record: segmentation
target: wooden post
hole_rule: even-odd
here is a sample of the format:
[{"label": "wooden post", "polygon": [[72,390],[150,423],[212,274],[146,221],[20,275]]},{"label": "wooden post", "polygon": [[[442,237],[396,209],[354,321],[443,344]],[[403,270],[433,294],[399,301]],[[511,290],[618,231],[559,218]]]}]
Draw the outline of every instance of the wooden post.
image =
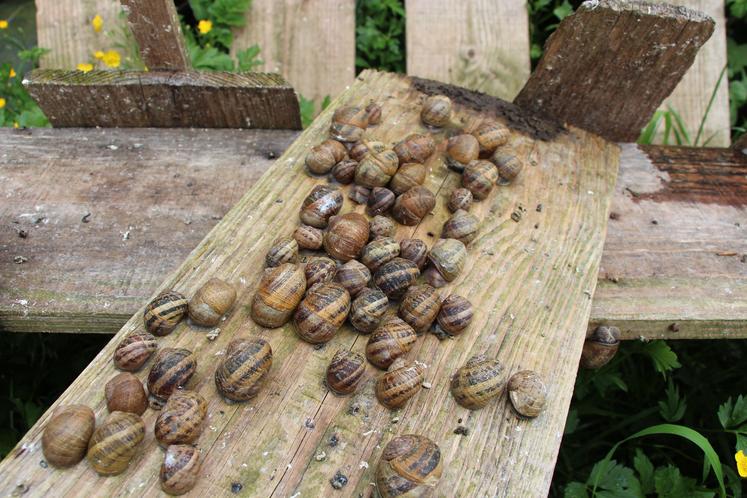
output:
[{"label": "wooden post", "polygon": [[121,0],[123,8],[128,12],[128,22],[139,45],[141,56],[148,70],[163,70],[184,71],[191,67],[186,50],[179,20],[173,0]]}]

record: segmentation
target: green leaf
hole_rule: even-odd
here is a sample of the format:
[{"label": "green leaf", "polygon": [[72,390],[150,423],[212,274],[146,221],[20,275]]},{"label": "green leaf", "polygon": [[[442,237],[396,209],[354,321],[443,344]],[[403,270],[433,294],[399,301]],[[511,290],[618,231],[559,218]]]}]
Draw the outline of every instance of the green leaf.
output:
[{"label": "green leaf", "polygon": [[734,498],[742,498],[743,493],[742,492],[742,479],[733,468],[727,465],[724,469],[726,476],[727,483],[727,487],[730,491],[730,495]]},{"label": "green leaf", "polygon": [[315,115],[315,110],[314,101],[311,99],[307,99],[302,95],[299,94],[299,102],[301,118],[303,127],[305,128],[309,126],[313,120]]},{"label": "green leaf", "polygon": [[220,51],[214,47],[207,47],[203,48],[198,45],[193,45],[187,44],[188,50],[193,68],[200,70],[227,71],[233,71],[234,67],[234,63],[229,55]]},{"label": "green leaf", "polygon": [[31,109],[25,110],[18,115],[16,119],[20,127],[26,128],[39,127],[49,127],[49,121],[42,111],[38,106],[34,105]]},{"label": "green leaf", "polygon": [[[623,498],[642,498],[643,496],[640,483],[636,477],[632,469],[618,463],[614,460],[603,460],[594,465],[589,477],[587,484],[595,483],[595,489],[603,490],[597,491],[592,495],[599,497],[609,497],[613,496]],[[614,494],[604,493],[602,491],[608,491]]]},{"label": "green leaf", "polygon": [[209,15],[208,10],[211,4],[211,0],[189,0],[189,4],[194,16],[198,21],[208,19]]},{"label": "green leaf", "polygon": [[664,111],[658,110],[657,109],[649,122],[643,130],[636,143],[647,145],[652,144],[662,120],[664,116]]},{"label": "green leaf", "polygon": [[665,341],[661,340],[655,340],[644,345],[643,352],[653,361],[655,369],[660,373],[664,373],[677,368],[681,367],[676,354],[671,349]]},{"label": "green leaf", "polygon": [[225,25],[233,27],[243,27],[246,22],[246,13],[249,9],[251,5],[251,0],[214,0],[208,10],[210,19],[215,23],[221,25]]},{"label": "green leaf", "polygon": [[331,101],[331,97],[328,95],[326,95],[323,99],[321,105],[321,110],[324,110],[330,105]]},{"label": "green leaf", "polygon": [[735,403],[730,396],[727,401],[719,407],[717,414],[720,422],[724,429],[734,429],[747,422],[747,398],[739,394]]},{"label": "green leaf", "polygon": [[665,392],[666,394],[666,401],[658,401],[659,412],[663,419],[669,422],[675,422],[681,420],[685,413],[687,406],[685,398],[680,396],[679,389],[670,378]]},{"label": "green leaf", "polygon": [[564,435],[573,434],[576,430],[578,426],[579,422],[578,410],[574,408],[569,410],[565,425],[564,431]]},{"label": "green leaf", "polygon": [[637,448],[633,463],[635,469],[639,476],[639,480],[641,484],[641,489],[644,494],[651,494],[654,490],[654,466],[645,454],[641,450]]},{"label": "green leaf", "polygon": [[260,51],[260,47],[256,44],[255,44],[242,51],[237,51],[238,69],[241,72],[247,72],[252,71],[255,67],[260,66],[265,62],[258,58]]},{"label": "green leaf", "polygon": [[578,482],[572,482],[565,486],[563,497],[566,498],[588,498],[588,494],[586,485],[582,483]]},{"label": "green leaf", "polygon": [[51,50],[49,49],[39,47],[35,47],[27,50],[18,51],[18,56],[21,60],[29,62],[35,66],[38,65],[40,58]]},{"label": "green leaf", "polygon": [[685,498],[689,497],[696,498],[709,498],[715,496],[714,492],[698,489],[695,479],[680,475],[680,469],[671,465],[656,469],[654,477],[655,487],[658,498]]},{"label": "green leaf", "polygon": [[566,0],[564,0],[562,4],[554,9],[553,8],[553,13],[558,20],[562,20],[573,12],[573,8],[571,4]]}]

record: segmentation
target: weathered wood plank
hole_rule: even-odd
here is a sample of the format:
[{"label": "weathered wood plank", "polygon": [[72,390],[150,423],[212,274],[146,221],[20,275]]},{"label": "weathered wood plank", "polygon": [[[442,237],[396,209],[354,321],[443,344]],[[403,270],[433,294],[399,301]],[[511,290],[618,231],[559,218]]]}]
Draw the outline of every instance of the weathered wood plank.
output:
[{"label": "weathered wood plank", "polygon": [[176,8],[173,0],[120,0],[127,13],[129,25],[139,46],[141,57],[146,67],[150,70],[162,70],[185,71],[191,67],[187,53]]},{"label": "weathered wood plank", "polygon": [[747,133],[745,133],[733,144],[733,148],[736,150],[740,151],[744,154],[747,155]]},{"label": "weathered wood plank", "polygon": [[[302,172],[305,152],[325,135],[333,109],[339,104],[373,98],[384,103],[384,125],[371,130],[369,136],[389,142],[420,126],[417,102],[422,95],[407,78],[368,72],[315,121],[211,232],[163,285],[190,294],[211,276],[227,279],[239,288],[238,302],[213,343],[186,322],[159,344],[183,346],[193,349],[198,357],[198,371],[190,385],[209,399],[209,423],[199,442],[204,458],[202,476],[193,495],[231,495],[232,483],[241,483],[243,494],[260,496],[325,495],[332,492],[328,481],[338,469],[350,478],[341,495],[371,494],[374,468],[382,447],[393,434],[416,431],[438,441],[447,464],[439,487],[441,496],[535,496],[547,493],[574,383],[575,372],[586,330],[594,287],[617,166],[618,148],[579,130],[560,134],[551,142],[538,141],[523,133],[512,134],[517,153],[531,162],[518,182],[476,207],[477,214],[484,216],[482,234],[473,244],[464,274],[450,287],[469,297],[479,309],[470,331],[454,341],[439,342],[433,335],[423,336],[411,356],[428,364],[427,378],[433,388],[421,392],[398,413],[399,423],[391,423],[392,414],[374,401],[370,380],[360,394],[350,399],[331,396],[321,382],[321,373],[337,348],[362,349],[365,341],[346,327],[321,350],[299,342],[291,330],[262,330],[248,319],[246,306],[254,293],[265,252],[276,235],[293,230],[299,204],[317,180]],[[47,413],[0,466],[0,494],[9,494],[20,484],[41,495],[53,488],[57,494],[108,495],[155,492],[162,454],[150,436],[128,471],[119,477],[100,479],[84,464],[64,472],[40,466],[39,438]],[[503,397],[479,412],[469,413],[455,404],[448,393],[449,375],[473,353],[497,355],[511,373],[521,368],[534,368],[550,382],[547,411],[533,421],[520,420],[511,413]],[[237,334],[260,335],[270,342],[274,350],[273,369],[267,384],[254,401],[241,405],[227,405],[217,398],[212,379],[215,359]],[[115,373],[109,357],[118,338],[143,325],[138,313],[57,402],[85,402],[103,416],[102,393],[90,387]],[[439,194],[437,209],[416,228],[400,227],[399,236],[415,233],[431,241],[428,232],[437,233],[445,214],[444,198],[454,177],[435,156],[427,184]],[[457,104],[457,117],[470,126],[478,117],[473,96],[464,94]],[[542,202],[543,212],[528,209],[519,224],[509,218],[519,204],[529,207]],[[470,430],[468,436],[453,435],[459,417]],[[313,456],[324,447],[327,458],[319,463]],[[146,427],[151,427],[156,414],[145,413]],[[478,105],[485,114],[495,112],[491,106]],[[328,446],[330,435],[336,434],[337,445]]]},{"label": "weathered wood plank", "polygon": [[407,73],[413,75],[448,82],[509,100],[514,98],[527,80],[530,72],[529,33],[527,8],[525,0],[469,0],[458,2],[447,0],[406,0]]},{"label": "weathered wood plank", "polygon": [[573,15],[565,18],[546,42],[543,57],[515,101],[520,106],[538,111],[593,132],[614,141],[633,142],[663,100],[670,94],[692,63],[699,49],[711,36],[715,23],[709,16],[686,8],[638,1],[601,0],[584,2]]}]

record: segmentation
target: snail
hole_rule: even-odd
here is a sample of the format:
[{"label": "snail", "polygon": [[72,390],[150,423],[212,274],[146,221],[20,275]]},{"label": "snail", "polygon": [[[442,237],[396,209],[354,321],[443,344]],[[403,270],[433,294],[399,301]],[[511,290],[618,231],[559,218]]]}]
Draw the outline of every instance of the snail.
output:
[{"label": "snail", "polygon": [[441,303],[441,299],[439,293],[431,286],[426,284],[409,287],[403,298],[398,311],[398,316],[413,328],[417,334],[421,334],[428,330],[438,315]]},{"label": "snail", "polygon": [[369,197],[371,193],[371,189],[358,185],[353,185],[350,189],[348,194],[348,198],[352,200],[354,203],[363,205],[367,204]]},{"label": "snail", "polygon": [[389,189],[382,187],[374,187],[371,192],[367,201],[367,211],[369,215],[374,216],[383,214],[391,208],[395,200],[395,194]]},{"label": "snail", "polygon": [[157,346],[156,338],[152,334],[145,332],[137,332],[127,336],[118,344],[113,355],[113,361],[116,367],[121,370],[133,372],[139,370],[156,350]]},{"label": "snail", "polygon": [[211,327],[217,325],[224,314],[228,312],[233,305],[236,299],[236,291],[234,287],[227,283],[217,278],[212,278],[205,283],[197,292],[189,302],[188,309],[189,316],[192,321],[199,325]]},{"label": "snail", "polygon": [[196,392],[187,390],[181,390],[174,393],[168,400],[156,419],[154,427],[154,436],[159,443],[164,446],[175,444],[190,444],[196,441],[202,432],[204,419],[207,413],[207,402],[203,396]]},{"label": "snail", "polygon": [[294,315],[295,330],[302,339],[313,344],[323,343],[329,341],[344,323],[350,308],[350,295],[344,287],[337,283],[324,283],[310,290],[298,307]]},{"label": "snail", "polygon": [[347,150],[343,144],[336,140],[328,139],[320,144],[311,148],[306,157],[305,163],[310,172],[314,174],[321,175],[328,173],[332,169],[334,165],[341,161],[347,154]]},{"label": "snail", "polygon": [[423,104],[421,111],[421,119],[425,125],[440,128],[449,124],[451,117],[452,104],[450,99],[443,95],[434,95],[427,98]]},{"label": "snail", "polygon": [[105,385],[104,391],[107,408],[110,412],[119,411],[133,413],[140,415],[144,413],[148,405],[148,399],[142,383],[136,376],[128,372],[123,372],[110,379]]},{"label": "snail", "polygon": [[396,172],[398,168],[399,162],[397,156],[392,149],[388,148],[381,142],[368,142],[368,152],[359,162],[355,172],[355,184],[369,188],[385,186]]},{"label": "snail", "polygon": [[300,219],[305,224],[317,228],[325,228],[330,217],[336,215],[341,209],[343,205],[343,197],[342,193],[338,188],[327,185],[316,185],[304,200],[300,212]]},{"label": "snail", "polygon": [[545,385],[541,378],[535,371],[525,370],[516,373],[509,378],[508,386],[509,398],[513,407],[520,415],[531,418],[536,417],[541,413],[545,406],[547,393]]},{"label": "snail", "polygon": [[470,162],[478,159],[480,148],[478,141],[473,135],[465,134],[450,137],[447,143],[445,159],[449,169],[461,173]]},{"label": "snail", "polygon": [[378,400],[386,407],[392,409],[399,408],[419,391],[424,379],[423,367],[417,363],[408,364],[405,359],[400,357],[393,362],[387,371],[377,379],[375,390]]},{"label": "snail", "polygon": [[186,316],[188,303],[186,297],[179,293],[171,290],[168,290],[161,293],[152,300],[146,307],[144,313],[144,322],[146,330],[150,333],[157,336],[165,336],[172,332],[177,325]]},{"label": "snail", "polygon": [[95,429],[88,445],[87,458],[92,468],[100,475],[105,476],[118,475],[126,470],[145,434],[145,426],[140,416],[135,414],[115,411],[109,415],[101,425]]},{"label": "snail", "polygon": [[323,237],[323,233],[320,229],[307,225],[303,224],[296,228],[293,236],[299,248],[311,250],[317,250],[322,247]]},{"label": "snail", "polygon": [[398,298],[402,296],[407,289],[416,280],[420,273],[415,262],[403,258],[397,257],[382,265],[375,273],[373,278],[376,286],[386,294],[388,298]]},{"label": "snail", "polygon": [[326,385],[335,393],[341,395],[353,394],[363,377],[365,372],[365,358],[359,353],[345,349],[341,349],[336,352],[327,368],[326,375]]},{"label": "snail", "polygon": [[388,304],[388,299],[384,293],[378,289],[374,289],[364,288],[351,303],[350,320],[354,328],[360,332],[366,333],[370,333],[377,327],[387,310]]},{"label": "snail", "polygon": [[395,231],[395,225],[388,217],[380,215],[375,215],[369,222],[369,239],[374,239],[393,236]]},{"label": "snail", "polygon": [[473,201],[473,195],[471,191],[466,188],[460,188],[453,190],[450,196],[447,207],[452,212],[459,210],[469,211]]},{"label": "snail", "polygon": [[401,165],[390,181],[389,188],[397,195],[401,195],[414,186],[422,185],[425,181],[427,173],[426,165],[414,162],[409,162]]},{"label": "snail", "polygon": [[479,220],[473,215],[463,210],[458,210],[444,223],[441,235],[442,238],[449,238],[458,240],[466,245],[476,238],[479,228]]},{"label": "snail", "polygon": [[427,282],[434,287],[438,288],[443,286],[457,278],[463,269],[466,259],[467,254],[465,245],[459,240],[446,238],[438,240],[431,250],[428,255],[428,260],[431,266],[424,271],[424,276]]},{"label": "snail", "polygon": [[156,356],[152,367],[148,375],[147,384],[149,395],[149,404],[152,409],[160,410],[174,391],[187,383],[196,370],[196,359],[193,353],[187,349],[163,348]]},{"label": "snail", "polygon": [[496,122],[490,121],[482,124],[472,133],[478,141],[481,152],[487,153],[491,153],[497,148],[507,143],[510,137],[510,130],[505,126]]},{"label": "snail", "polygon": [[507,184],[511,182],[516,178],[523,168],[523,163],[516,156],[511,153],[499,150],[498,150],[492,155],[491,159],[497,168],[499,177],[502,184]]},{"label": "snail", "polygon": [[398,358],[404,355],[411,350],[417,339],[416,331],[404,321],[396,316],[392,316],[379,325],[370,336],[366,346],[366,358],[374,365],[380,368],[387,368]]},{"label": "snail", "polygon": [[405,239],[400,242],[400,257],[413,261],[415,263],[419,270],[423,268],[425,264],[428,252],[428,248],[424,241],[420,239]]},{"label": "snail", "polygon": [[313,288],[315,285],[333,281],[336,275],[337,269],[337,265],[332,259],[325,257],[315,257],[310,259],[308,263],[306,263],[304,270],[306,281],[307,290]]},{"label": "snail", "polygon": [[58,407],[46,425],[41,440],[43,453],[47,462],[55,467],[62,468],[73,466],[82,460],[86,453],[89,441],[94,431],[95,425],[95,415],[89,407],[82,405],[69,405]]},{"label": "snail", "polygon": [[356,168],[357,168],[358,162],[350,158],[346,158],[338,162],[332,169],[332,175],[335,179],[337,181],[342,184],[349,184],[353,182]]},{"label": "snail", "polygon": [[426,437],[418,435],[404,435],[395,437],[385,446],[379,463],[376,470],[376,488],[382,498],[397,498],[429,496],[442,474],[442,462],[441,453],[438,445]]},{"label": "snail", "polygon": [[368,114],[366,110],[353,106],[345,106],[337,109],[333,114],[330,127],[330,136],[334,139],[343,142],[355,142],[361,139],[365,129],[368,125]]},{"label": "snail", "polygon": [[354,161],[359,162],[368,152],[368,147],[367,142],[362,141],[358,141],[353,144],[348,153],[349,157]]},{"label": "snail", "polygon": [[232,340],[228,345],[225,356],[218,366],[215,373],[215,385],[222,396],[233,401],[245,401],[257,395],[264,379],[271,368],[272,362],[272,351],[268,342],[260,338],[240,338]]},{"label": "snail", "polygon": [[490,193],[494,184],[498,179],[498,172],[495,166],[491,162],[482,160],[476,160],[469,163],[462,173],[462,185],[470,191],[476,199],[481,200],[486,198]]},{"label": "snail", "polygon": [[369,226],[367,218],[363,215],[358,213],[348,213],[331,218],[328,229],[325,233],[323,244],[326,251],[331,257],[345,262],[350,260],[356,258],[368,241],[369,233]]},{"label": "snail", "polygon": [[482,408],[501,393],[506,383],[502,365],[497,360],[489,359],[481,354],[472,357],[461,367],[457,371],[452,377],[450,386],[451,392],[458,404],[471,410],[476,410]]},{"label": "snail", "polygon": [[436,201],[434,194],[427,188],[421,185],[410,188],[410,189],[396,198],[392,211],[392,217],[401,224],[409,226],[413,226],[417,224],[435,207]]},{"label": "snail", "polygon": [[285,263],[296,263],[298,260],[298,255],[299,245],[295,238],[291,237],[280,237],[274,241],[272,246],[266,255],[265,262],[267,267],[275,267]]},{"label": "snail", "polygon": [[441,330],[453,336],[461,334],[471,321],[473,317],[473,310],[470,301],[463,297],[455,294],[450,294],[443,302],[437,316],[437,321]]},{"label": "snail", "polygon": [[435,150],[435,143],[430,134],[411,134],[396,145],[393,149],[398,158],[400,164],[411,163],[425,163]]},{"label": "snail", "polygon": [[251,318],[259,325],[269,328],[276,328],[285,324],[290,318],[297,305],[301,300],[306,289],[306,279],[304,271],[299,265],[284,264],[277,267],[269,268],[264,271],[253,299],[251,310]]},{"label": "snail", "polygon": [[335,281],[343,286],[348,292],[351,297],[356,296],[368,283],[371,279],[371,271],[363,264],[356,260],[350,260],[339,268],[335,276]]},{"label": "snail", "polygon": [[189,445],[171,445],[166,450],[163,463],[161,467],[159,476],[162,490],[167,494],[176,496],[185,494],[194,488],[200,475],[201,465],[200,453],[198,449]]},{"label": "snail", "polygon": [[370,126],[379,124],[381,122],[382,110],[381,106],[374,102],[370,102],[365,109],[368,125]]},{"label": "snail", "polygon": [[620,331],[617,327],[611,326],[603,325],[595,328],[591,336],[586,339],[583,346],[580,363],[583,368],[592,369],[597,369],[607,364],[615,355],[619,347],[620,339]]},{"label": "snail", "polygon": [[392,260],[400,254],[400,244],[394,239],[390,237],[382,237],[368,243],[362,250],[360,258],[361,263],[374,272],[384,264]]}]

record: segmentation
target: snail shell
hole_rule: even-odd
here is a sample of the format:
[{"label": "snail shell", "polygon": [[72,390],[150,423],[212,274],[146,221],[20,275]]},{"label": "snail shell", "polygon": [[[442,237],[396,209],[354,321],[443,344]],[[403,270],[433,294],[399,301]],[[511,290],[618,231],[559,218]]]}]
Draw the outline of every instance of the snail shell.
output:
[{"label": "snail shell", "polygon": [[462,185],[470,191],[476,199],[481,200],[486,198],[490,193],[494,185],[498,179],[498,172],[495,166],[491,162],[482,160],[477,160],[469,163],[462,173]]},{"label": "snail shell", "polygon": [[325,257],[314,257],[306,264],[304,269],[306,280],[307,289],[310,289],[319,284],[333,281],[336,275],[337,269],[337,265],[332,259]]},{"label": "snail shell", "polygon": [[426,281],[434,287],[440,287],[456,279],[463,269],[466,259],[467,252],[465,246],[461,241],[454,239],[440,239],[433,247],[428,255],[428,261],[433,265],[425,273]]},{"label": "snail shell", "polygon": [[402,296],[410,285],[416,280],[420,273],[418,267],[413,261],[398,257],[380,266],[374,275],[374,282],[376,286],[386,294],[388,298],[398,298]]},{"label": "snail shell", "polygon": [[535,371],[525,370],[516,373],[509,379],[508,386],[509,398],[515,410],[521,415],[527,417],[536,417],[541,413],[545,406],[547,393],[545,385],[541,378]]},{"label": "snail shell", "polygon": [[344,323],[350,309],[350,295],[344,287],[337,283],[325,283],[310,290],[295,312],[294,323],[296,331],[303,340],[313,344],[323,343],[329,341]]},{"label": "snail shell", "polygon": [[502,365],[497,360],[489,359],[482,355],[477,355],[470,358],[465,365],[458,369],[451,379],[451,392],[458,404],[471,410],[480,409],[487,405],[489,401],[500,394],[506,383]]},{"label": "snail shell", "polygon": [[372,218],[369,222],[369,238],[374,240],[378,238],[394,236],[395,226],[392,220],[385,216],[377,215]]},{"label": "snail shell", "polygon": [[365,358],[359,353],[344,349],[341,349],[336,352],[327,368],[326,375],[326,382],[328,387],[337,394],[342,395],[350,394],[354,392],[362,379],[365,372]]},{"label": "snail shell", "polygon": [[303,249],[316,250],[320,249],[322,247],[323,239],[323,231],[317,228],[302,224],[294,230],[294,238],[296,241],[298,246]]},{"label": "snail shell", "polygon": [[479,228],[479,220],[473,215],[463,210],[458,210],[444,223],[441,238],[452,238],[460,241],[465,245],[470,243],[477,236]]},{"label": "snail shell", "polygon": [[284,264],[274,268],[269,268],[265,270],[253,299],[251,311],[251,317],[259,325],[269,328],[277,328],[288,322],[293,312],[303,296],[306,289],[306,281],[304,270],[298,265]]},{"label": "snail shell", "polygon": [[196,370],[196,359],[193,353],[187,349],[163,348],[156,356],[152,367],[148,375],[147,384],[149,395],[149,404],[152,409],[160,410],[174,391],[187,383]]},{"label": "snail shell", "polygon": [[382,109],[380,105],[374,102],[370,102],[365,109],[367,115],[367,119],[368,125],[378,125],[381,121],[382,113]]},{"label": "snail shell", "polygon": [[435,207],[436,201],[434,194],[427,188],[419,184],[396,198],[392,213],[395,220],[404,225],[413,226],[417,224]]},{"label": "snail shell", "polygon": [[473,317],[473,310],[470,301],[463,297],[455,294],[450,294],[443,302],[437,317],[438,324],[442,330],[451,335],[459,335],[468,326]]},{"label": "snail shell", "polygon": [[425,242],[420,239],[405,239],[400,242],[400,257],[413,261],[417,265],[418,269],[422,269],[425,264],[428,252],[428,248]]},{"label": "snail shell", "polygon": [[353,106],[345,106],[337,109],[334,113],[331,122],[329,135],[334,139],[343,142],[355,142],[361,139],[365,129],[368,125],[368,114],[366,110]]},{"label": "snail shell", "polygon": [[368,268],[356,260],[350,260],[338,269],[335,277],[335,281],[343,286],[348,292],[350,296],[354,297],[365,287],[371,279],[371,273]]},{"label": "snail shell", "polygon": [[447,143],[445,159],[448,167],[453,170],[461,173],[471,161],[478,159],[480,148],[478,141],[473,135],[465,134],[450,137]]},{"label": "snail shell", "polygon": [[197,440],[203,430],[203,422],[207,413],[207,403],[204,397],[193,391],[184,390],[175,392],[168,400],[156,420],[154,428],[154,434],[156,439],[160,444],[165,446],[173,444],[190,444]]},{"label": "snail shell", "polygon": [[185,296],[172,290],[168,290],[159,294],[146,307],[144,313],[144,322],[146,330],[152,334],[159,336],[165,336],[172,332],[177,325],[185,316],[187,312],[188,302]]},{"label": "snail shell", "polygon": [[124,372],[117,375],[108,381],[105,386],[105,396],[108,412],[119,411],[133,413],[140,415],[144,413],[148,405],[148,399],[142,383],[136,376],[128,372]]},{"label": "snail shell", "polygon": [[375,240],[367,244],[362,251],[360,259],[361,263],[370,269],[375,272],[380,267],[384,264],[390,261],[399,255],[400,251],[400,244],[394,239],[390,237],[383,237]]},{"label": "snail shell", "polygon": [[416,435],[402,435],[394,438],[385,446],[379,463],[376,470],[376,487],[382,498],[398,498],[428,496],[442,475],[442,460],[439,447],[432,441],[424,436]]},{"label": "snail shell", "polygon": [[225,356],[216,370],[215,377],[215,384],[221,395],[230,400],[237,401],[245,401],[257,395],[261,386],[261,382],[271,368],[272,362],[272,351],[268,342],[260,338],[240,338],[232,340],[228,345]]},{"label": "snail shell", "polygon": [[82,460],[86,453],[89,441],[94,431],[95,423],[95,415],[89,407],[82,405],[68,405],[57,408],[52,417],[46,425],[42,437],[42,447],[44,456],[48,463],[59,468],[69,467],[76,464]]},{"label": "snail shell", "polygon": [[407,364],[404,358],[399,358],[392,363],[387,371],[377,379],[375,390],[378,400],[386,407],[392,409],[399,408],[419,391],[424,379],[423,367],[417,363]]},{"label": "snail shell", "polygon": [[385,186],[396,172],[399,164],[397,156],[393,150],[388,148],[382,142],[368,142],[368,153],[360,160],[355,172],[355,184],[369,188]]},{"label": "snail shell", "polygon": [[425,163],[435,150],[435,143],[430,134],[411,134],[396,145],[393,149],[398,158],[400,164],[411,163]]},{"label": "snail shell", "polygon": [[211,327],[217,325],[224,314],[228,312],[233,305],[236,299],[236,291],[234,287],[227,283],[217,278],[212,278],[205,283],[197,292],[189,302],[188,308],[190,320],[199,325]]},{"label": "snail shell", "polygon": [[523,162],[514,155],[508,152],[497,150],[493,155],[491,159],[497,168],[502,183],[506,184],[511,182],[516,178],[523,168]]},{"label": "snail shell", "polygon": [[398,195],[402,194],[414,186],[422,185],[425,181],[427,173],[425,165],[414,162],[408,162],[403,164],[402,164],[390,181],[389,187],[394,193]]},{"label": "snail shell", "polygon": [[108,416],[102,425],[96,428],[89,442],[87,458],[91,466],[99,475],[106,476],[117,475],[126,470],[145,434],[145,426],[140,416],[135,414],[115,411]]},{"label": "snail shell", "polygon": [[326,251],[331,257],[345,262],[350,260],[356,258],[362,249],[367,243],[369,235],[369,226],[368,221],[364,215],[357,213],[349,213],[342,215],[333,217],[330,221],[328,229],[324,237],[324,247]]},{"label": "snail shell", "polygon": [[316,185],[304,200],[300,212],[300,218],[303,223],[318,228],[326,228],[329,218],[337,214],[343,206],[343,197],[342,193],[338,188],[327,185]]},{"label": "snail shell", "polygon": [[491,153],[497,148],[507,143],[510,137],[510,130],[505,126],[496,122],[490,121],[482,124],[472,133],[479,142],[481,152],[487,153]]},{"label": "snail shell", "polygon": [[328,173],[336,163],[340,162],[347,154],[347,150],[343,144],[336,140],[329,139],[312,148],[306,156],[305,163],[310,172],[314,174],[321,175]]},{"label": "snail shell", "polygon": [[349,184],[353,182],[358,162],[352,159],[348,158],[340,161],[333,167],[332,172],[333,177],[341,184]]},{"label": "snail shell", "polygon": [[443,95],[434,95],[427,98],[423,104],[421,112],[421,119],[425,125],[436,127],[444,127],[449,123],[451,116],[452,104],[450,99]]},{"label": "snail shell", "polygon": [[189,445],[172,445],[167,448],[165,454],[164,461],[161,467],[159,476],[162,490],[167,494],[176,496],[185,494],[194,488],[199,477],[201,466],[201,461],[199,449]]},{"label": "snail shell", "polygon": [[410,287],[405,294],[400,305],[398,312],[398,316],[413,328],[417,334],[421,334],[428,330],[439,312],[441,301],[440,295],[437,290],[428,284],[424,284]]},{"label": "snail shell", "polygon": [[609,362],[615,355],[619,347],[620,339],[620,330],[616,327],[603,325],[596,328],[590,337],[588,337],[584,343],[580,363],[583,368],[592,369],[596,369],[600,368]]},{"label": "snail shell", "polygon": [[295,238],[289,237],[280,237],[274,241],[272,246],[266,256],[266,267],[275,267],[285,263],[296,263],[298,260],[298,253],[299,247]]},{"label": "snail shell", "polygon": [[460,209],[467,211],[470,209],[473,201],[473,195],[471,191],[466,188],[459,188],[452,191],[447,207],[451,212],[455,212]]},{"label": "snail shell", "polygon": [[157,349],[157,343],[156,339],[152,334],[145,332],[136,332],[125,337],[116,348],[113,357],[113,361],[116,367],[125,371],[138,371]]},{"label": "snail shell", "polygon": [[388,299],[384,293],[378,289],[374,289],[364,288],[353,301],[351,305],[350,320],[354,328],[359,331],[365,333],[370,333],[377,327],[387,310],[388,306]]},{"label": "snail shell", "polygon": [[367,204],[371,191],[369,188],[358,185],[353,185],[350,189],[347,197],[357,204]]},{"label": "snail shell", "polygon": [[395,202],[395,194],[389,189],[382,187],[374,187],[372,190],[367,202],[368,208],[367,210],[369,215],[374,216],[382,214],[389,210]]},{"label": "snail shell", "polygon": [[348,152],[349,157],[354,161],[359,162],[367,154],[369,149],[367,143],[363,141],[355,142]]},{"label": "snail shell", "polygon": [[398,358],[404,355],[411,350],[417,339],[416,331],[403,320],[398,317],[393,316],[384,321],[370,336],[366,346],[366,357],[372,364],[380,368],[387,368]]}]

